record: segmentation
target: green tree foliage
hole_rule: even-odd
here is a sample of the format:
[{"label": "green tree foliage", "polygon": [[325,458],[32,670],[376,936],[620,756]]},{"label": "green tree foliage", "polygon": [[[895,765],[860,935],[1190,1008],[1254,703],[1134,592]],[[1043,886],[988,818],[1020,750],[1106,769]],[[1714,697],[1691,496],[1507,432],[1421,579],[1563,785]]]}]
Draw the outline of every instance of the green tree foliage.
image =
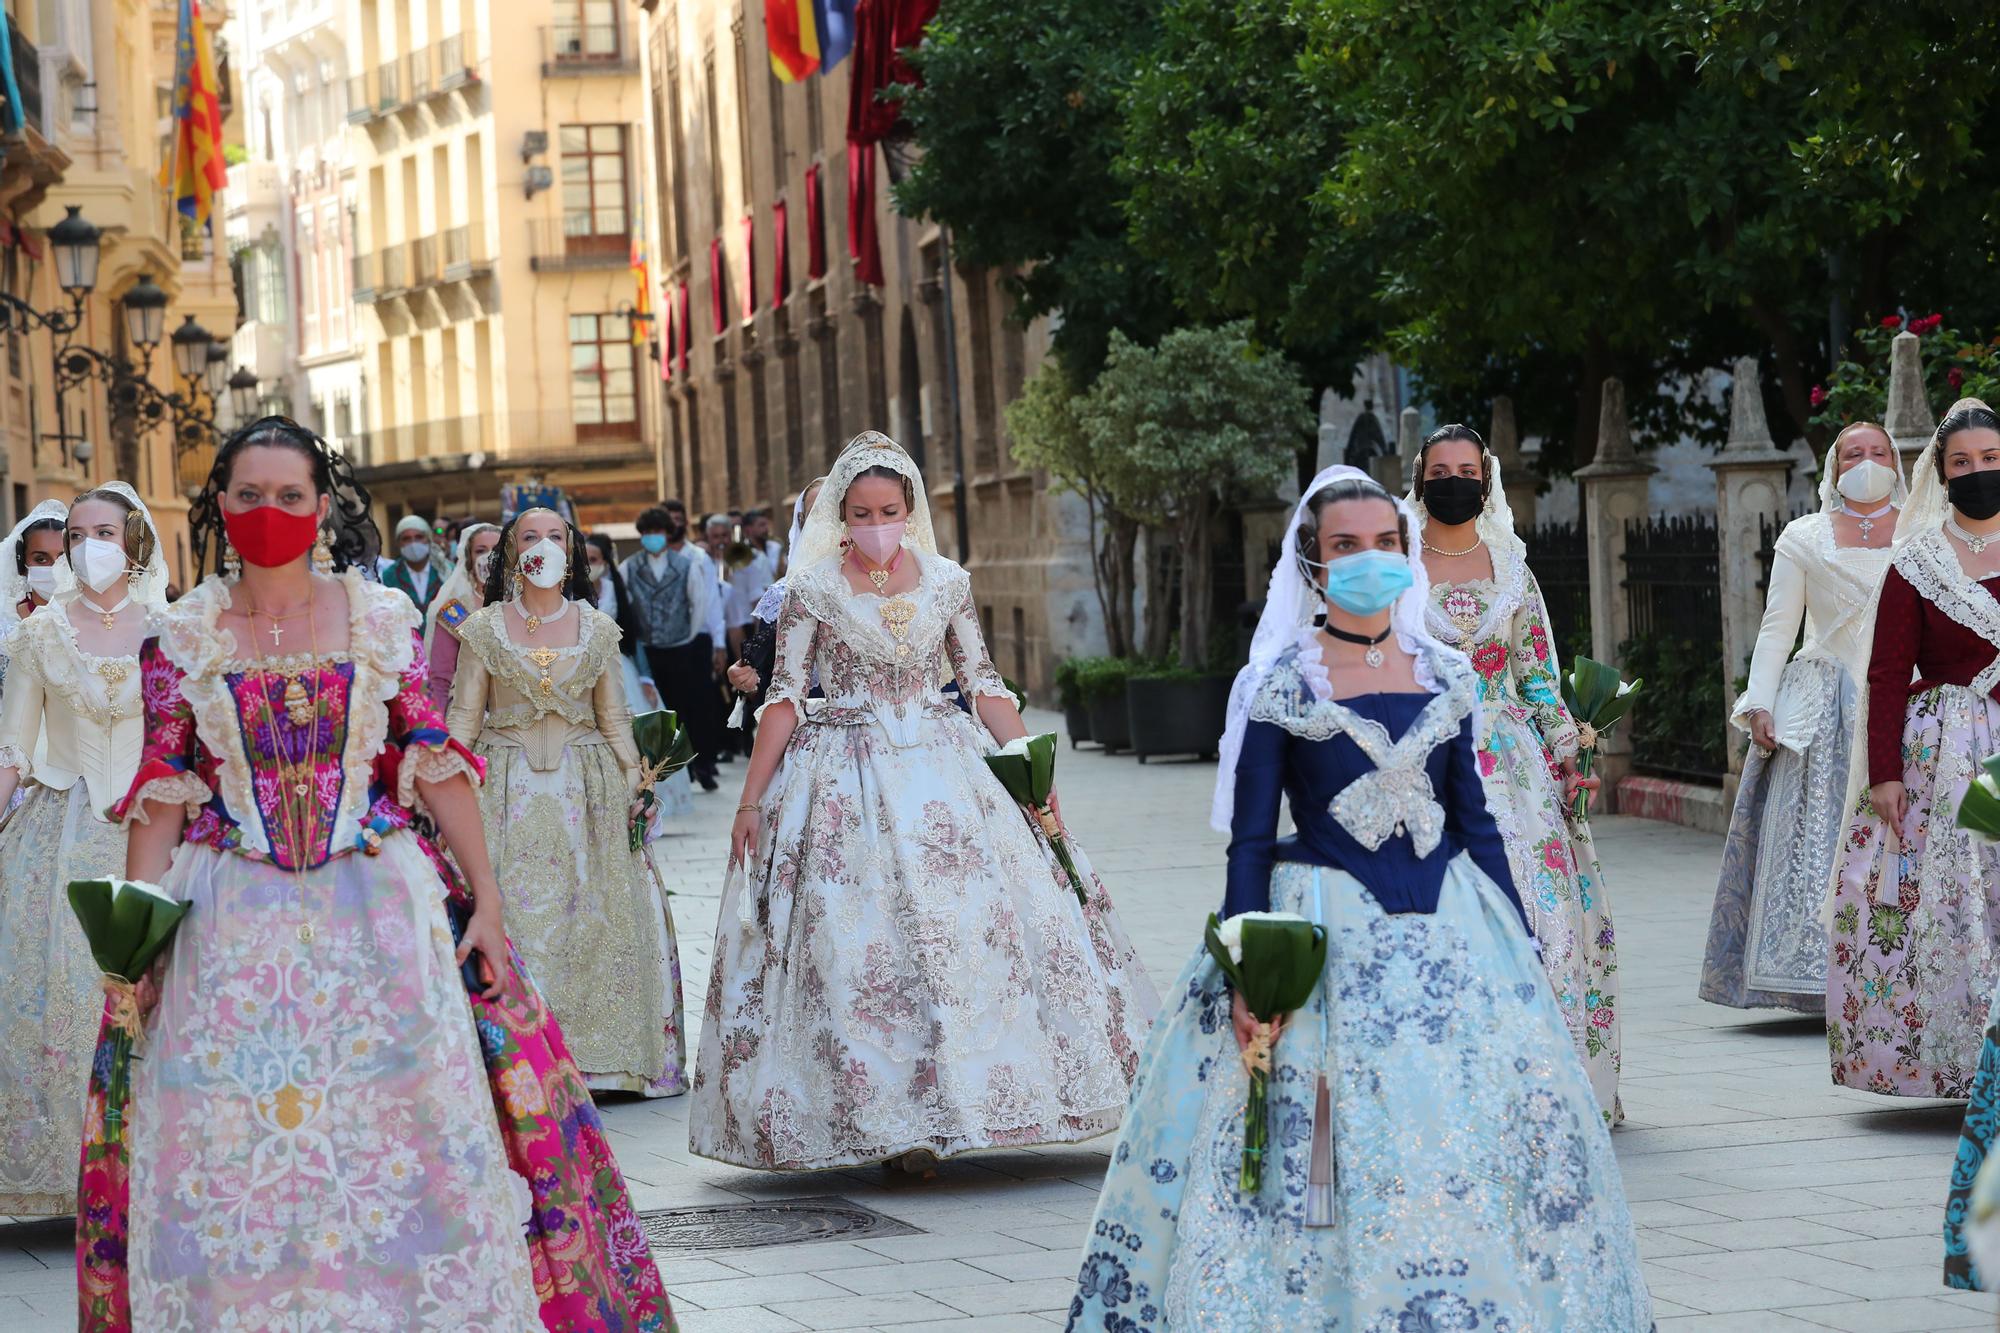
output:
[{"label": "green tree foliage", "polygon": [[909,215],[929,215],[950,226],[961,261],[1007,270],[1021,320],[1060,312],[1053,344],[1078,376],[1087,381],[1102,363],[1113,328],[1150,343],[1176,322],[1172,295],[1158,268],[1135,252],[1128,237],[1121,186],[1111,170],[1122,134],[1120,93],[1154,39],[1150,5],[1127,5],[1108,0],[951,0],[914,56],[925,82],[906,97],[905,114],[924,153],[894,193],[898,208]]},{"label": "green tree foliage", "polygon": [[1989,336],[1967,334],[1945,326],[1943,315],[1935,313],[1907,320],[1900,316],[1887,316],[1851,336],[1848,355],[1814,394],[1818,425],[1829,438],[1843,426],[1855,420],[1881,421],[1886,413],[1891,343],[1905,329],[1918,337],[1926,397],[1934,414],[1941,416],[1961,397],[1976,397],[1990,403],[2000,402],[2000,332]]},{"label": "green tree foliage", "polygon": [[1256,346],[1248,320],[1221,326],[1176,329],[1151,348],[1139,345],[1113,330],[1105,368],[1073,410],[1101,465],[1100,481],[1112,505],[1153,532],[1148,550],[1164,581],[1149,584],[1148,658],[1162,656],[1167,621],[1163,614],[1176,584],[1179,592],[1178,647],[1181,666],[1198,670],[1208,666],[1213,599],[1210,572],[1213,524],[1223,504],[1242,494],[1265,496],[1287,475],[1315,420],[1300,373],[1282,355]]}]

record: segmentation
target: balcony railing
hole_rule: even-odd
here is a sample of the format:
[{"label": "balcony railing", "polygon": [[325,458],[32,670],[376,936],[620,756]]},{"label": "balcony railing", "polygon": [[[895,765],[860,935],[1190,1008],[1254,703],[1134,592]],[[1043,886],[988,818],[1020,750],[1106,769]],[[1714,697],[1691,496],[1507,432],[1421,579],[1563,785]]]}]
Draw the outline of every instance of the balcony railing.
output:
[{"label": "balcony railing", "polygon": [[450,229],[442,234],[444,274],[444,281],[460,281],[492,272],[493,259],[486,252],[483,226],[477,230],[468,225]]},{"label": "balcony railing", "polygon": [[437,91],[433,68],[435,50],[434,46],[425,46],[412,51],[403,58],[406,76],[404,80],[408,100],[413,103],[423,101]]},{"label": "balcony railing", "polygon": [[530,262],[532,270],[539,272],[621,268],[629,265],[631,240],[629,232],[589,233],[583,231],[569,219],[530,219]]},{"label": "balcony railing", "polygon": [[43,128],[43,106],[40,61],[36,47],[22,36],[19,26],[10,26],[7,58],[12,61],[15,79],[21,98],[20,110],[26,125],[39,130]]},{"label": "balcony railing", "polygon": [[347,103],[346,120],[351,124],[362,124],[377,117],[379,112],[370,94],[370,80],[365,73],[347,78]]},{"label": "balcony railing", "polygon": [[622,28],[618,23],[590,23],[568,22],[544,28],[544,76],[628,72],[637,69],[636,53],[625,43]]},{"label": "balcony railing", "polygon": [[379,64],[376,71],[377,94],[376,105],[378,113],[385,113],[403,104],[401,58]]},{"label": "balcony railing", "polygon": [[440,280],[441,272],[437,264],[438,245],[436,236],[415,238],[407,243],[409,285],[415,287],[432,285]]},{"label": "balcony railing", "polygon": [[353,257],[354,301],[364,304],[397,298],[414,289],[469,280],[492,273],[493,262],[485,247],[483,230],[464,225],[439,234],[391,244],[373,252]]},{"label": "balcony railing", "polygon": [[437,61],[437,86],[440,91],[447,91],[477,80],[472,52],[468,48],[463,34],[452,34],[441,39],[436,45]]}]

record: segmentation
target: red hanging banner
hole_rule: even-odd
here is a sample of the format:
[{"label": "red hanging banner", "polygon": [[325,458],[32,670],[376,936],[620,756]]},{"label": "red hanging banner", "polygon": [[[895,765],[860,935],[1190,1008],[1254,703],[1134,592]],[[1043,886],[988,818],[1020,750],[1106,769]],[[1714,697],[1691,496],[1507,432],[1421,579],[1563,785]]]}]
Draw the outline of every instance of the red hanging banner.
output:
[{"label": "red hanging banner", "polygon": [[772,308],[777,309],[784,305],[789,285],[789,274],[786,201],[781,198],[774,202],[772,210],[774,245]]},{"label": "red hanging banner", "polygon": [[719,235],[711,241],[710,268],[713,333],[719,337],[726,331],[725,270],[722,239]]},{"label": "red hanging banner", "polygon": [[808,257],[808,279],[815,282],[826,276],[826,261],[824,231],[821,165],[815,161],[807,170],[804,185]]},{"label": "red hanging banner", "polygon": [[876,215],[875,186],[876,145],[850,142],[848,146],[849,190],[849,253],[855,264],[856,277],[865,285],[880,287],[884,282]]},{"label": "red hanging banner", "polygon": [[663,352],[660,359],[660,377],[663,382],[670,382],[673,378],[680,334],[675,295],[670,287],[665,293],[659,318],[664,325]]},{"label": "red hanging banner", "polygon": [[755,275],[754,248],[755,232],[753,215],[746,215],[743,221],[743,270],[742,313],[745,320],[753,319],[757,305]]}]

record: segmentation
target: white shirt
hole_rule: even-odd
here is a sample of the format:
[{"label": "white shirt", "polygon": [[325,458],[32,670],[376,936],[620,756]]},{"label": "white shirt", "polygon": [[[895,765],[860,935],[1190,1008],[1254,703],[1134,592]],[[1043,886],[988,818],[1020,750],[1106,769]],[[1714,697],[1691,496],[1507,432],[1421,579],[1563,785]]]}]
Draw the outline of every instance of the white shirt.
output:
[{"label": "white shirt", "polygon": [[756,607],[764,592],[775,579],[775,565],[767,554],[760,552],[754,556],[749,565],[737,571],[728,583],[728,591],[725,600],[725,618],[730,629],[740,628],[748,624]]},{"label": "white shirt", "polygon": [[712,648],[718,650],[726,649],[725,601],[728,595],[729,583],[720,566],[703,547],[690,542],[685,549],[697,563],[696,570],[706,570],[707,577],[694,580],[695,585],[703,590],[705,600],[697,600],[693,610],[694,623],[699,627],[698,632],[710,635]]}]

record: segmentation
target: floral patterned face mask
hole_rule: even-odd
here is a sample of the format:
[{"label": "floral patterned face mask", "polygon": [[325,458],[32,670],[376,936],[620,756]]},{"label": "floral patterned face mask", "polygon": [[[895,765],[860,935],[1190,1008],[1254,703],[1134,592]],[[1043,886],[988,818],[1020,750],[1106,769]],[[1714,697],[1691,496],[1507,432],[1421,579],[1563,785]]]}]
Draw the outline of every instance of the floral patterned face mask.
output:
[{"label": "floral patterned face mask", "polygon": [[567,556],[562,544],[553,538],[543,538],[522,550],[519,559],[519,567],[523,576],[536,587],[546,589],[555,587],[562,582],[567,573]]}]

